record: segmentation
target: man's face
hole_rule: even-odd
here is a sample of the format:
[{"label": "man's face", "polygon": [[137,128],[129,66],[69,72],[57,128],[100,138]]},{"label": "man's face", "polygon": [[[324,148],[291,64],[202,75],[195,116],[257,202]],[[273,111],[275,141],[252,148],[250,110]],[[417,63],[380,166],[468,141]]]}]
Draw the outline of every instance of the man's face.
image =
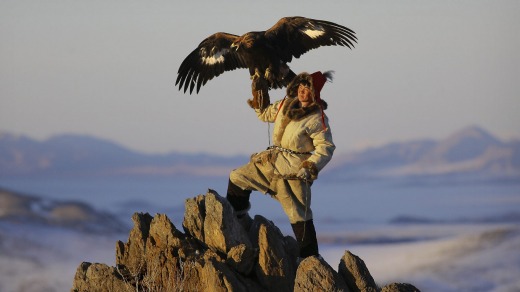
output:
[{"label": "man's face", "polygon": [[313,102],[311,88],[302,84],[300,84],[298,88],[298,98],[304,107],[305,106]]}]

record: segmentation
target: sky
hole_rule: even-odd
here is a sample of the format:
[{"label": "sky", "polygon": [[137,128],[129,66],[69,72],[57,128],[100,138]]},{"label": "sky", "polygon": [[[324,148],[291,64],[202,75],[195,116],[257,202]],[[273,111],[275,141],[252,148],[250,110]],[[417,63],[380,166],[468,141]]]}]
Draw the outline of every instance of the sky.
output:
[{"label": "sky", "polygon": [[[225,155],[246,154],[262,150],[269,145],[273,127],[259,121],[246,102],[250,95],[250,82],[247,69],[227,72],[208,82],[198,94],[183,94],[174,85],[179,64],[206,37],[219,31],[240,35],[249,31],[267,30],[283,16],[301,16],[332,21],[356,31],[358,43],[353,50],[343,47],[322,47],[293,60],[290,65],[294,72],[335,70],[335,81],[326,84],[320,95],[330,104],[327,113],[338,152],[346,152],[391,142],[428,138],[441,139],[467,126],[478,125],[504,139],[520,138],[520,33],[520,1],[403,1],[208,1],[141,1],[1,0],[0,5],[0,131],[42,140],[59,134],[83,134],[111,140],[134,150],[148,153],[187,152],[205,152]],[[284,90],[271,91],[271,101],[283,98]]]}]

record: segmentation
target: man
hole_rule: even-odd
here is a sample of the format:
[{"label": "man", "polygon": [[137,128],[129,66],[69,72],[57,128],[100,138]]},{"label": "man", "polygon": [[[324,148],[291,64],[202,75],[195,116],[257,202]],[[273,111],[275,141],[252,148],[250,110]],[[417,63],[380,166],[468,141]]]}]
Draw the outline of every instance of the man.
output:
[{"label": "man", "polygon": [[289,219],[299,245],[301,258],[319,254],[318,246],[311,208],[311,187],[313,180],[317,179],[319,171],[329,162],[335,149],[327,117],[323,111],[327,108],[327,104],[320,98],[320,93],[326,81],[332,77],[330,72],[323,73],[317,72],[310,74],[304,72],[296,76],[287,87],[287,97],[270,105],[266,86],[259,81],[253,83],[253,100],[247,101],[255,110],[259,119],[265,122],[274,122],[273,145],[266,150],[252,155],[249,163],[231,172],[228,185],[227,198],[233,207],[242,225],[249,229],[252,220],[248,213],[250,206],[249,199],[251,191],[260,191],[270,195],[280,202]]}]

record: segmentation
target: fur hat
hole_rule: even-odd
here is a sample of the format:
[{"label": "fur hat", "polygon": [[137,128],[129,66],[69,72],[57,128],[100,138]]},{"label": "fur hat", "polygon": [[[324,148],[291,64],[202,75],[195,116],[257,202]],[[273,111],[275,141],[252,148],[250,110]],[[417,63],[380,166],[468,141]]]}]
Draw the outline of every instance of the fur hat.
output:
[{"label": "fur hat", "polygon": [[323,73],[320,70],[311,74],[305,72],[301,73],[294,77],[287,87],[287,96],[292,97],[297,97],[298,93],[298,88],[300,83],[304,82],[309,83],[312,91],[314,101],[319,104],[325,109],[327,108],[327,103],[322,99],[320,94],[322,89],[327,80],[328,81],[332,82],[333,76],[334,71],[327,71]]}]

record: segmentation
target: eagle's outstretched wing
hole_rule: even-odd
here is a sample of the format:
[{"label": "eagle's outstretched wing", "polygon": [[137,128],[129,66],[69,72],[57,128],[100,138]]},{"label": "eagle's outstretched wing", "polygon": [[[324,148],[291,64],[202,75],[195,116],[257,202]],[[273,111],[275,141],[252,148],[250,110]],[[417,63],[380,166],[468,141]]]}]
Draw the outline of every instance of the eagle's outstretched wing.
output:
[{"label": "eagle's outstretched wing", "polygon": [[239,36],[220,32],[212,35],[201,42],[198,47],[187,56],[179,67],[177,79],[175,84],[179,86],[180,91],[183,87],[185,93],[189,86],[191,95],[196,85],[196,92],[198,93],[201,87],[208,81],[226,71],[230,71],[240,68],[247,68],[244,58],[234,50],[231,49],[231,45]]},{"label": "eagle's outstretched wing", "polygon": [[312,19],[303,17],[284,17],[267,31],[250,32],[240,36],[221,32],[213,34],[201,42],[198,47],[187,56],[180,66],[175,84],[186,92],[189,87],[190,95],[196,87],[197,94],[206,82],[226,71],[230,71],[240,68],[249,68],[250,74],[255,76],[264,74],[273,88],[284,87],[294,74],[287,65],[293,58],[298,58],[310,50],[323,46],[330,46],[337,45],[352,48],[357,41],[354,31],[348,28],[329,21]]},{"label": "eagle's outstretched wing", "polygon": [[279,20],[275,25],[265,32],[265,35],[271,44],[275,44],[278,53],[283,62],[290,62],[293,57],[298,58],[302,55],[310,50],[323,46],[330,46],[337,45],[352,48],[357,41],[354,31],[346,27],[332,22],[301,17],[285,17]]}]

